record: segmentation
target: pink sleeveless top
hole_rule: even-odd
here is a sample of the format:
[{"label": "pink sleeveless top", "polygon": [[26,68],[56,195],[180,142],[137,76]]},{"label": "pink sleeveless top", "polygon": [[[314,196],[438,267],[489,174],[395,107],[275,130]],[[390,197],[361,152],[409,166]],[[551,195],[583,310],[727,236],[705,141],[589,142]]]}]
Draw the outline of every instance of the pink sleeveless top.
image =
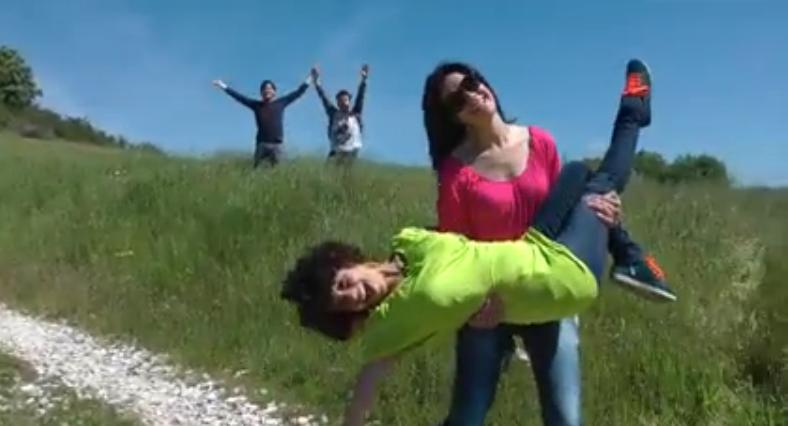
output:
[{"label": "pink sleeveless top", "polygon": [[438,226],[441,231],[460,233],[472,239],[486,241],[518,239],[530,226],[537,211],[545,199],[560,171],[560,162],[553,137],[546,131],[534,126],[529,126],[530,138],[530,149],[526,168],[520,175],[505,181],[490,180],[480,175],[470,166],[462,164],[458,159],[450,156],[443,163],[438,171],[439,191],[437,204],[438,218]]}]

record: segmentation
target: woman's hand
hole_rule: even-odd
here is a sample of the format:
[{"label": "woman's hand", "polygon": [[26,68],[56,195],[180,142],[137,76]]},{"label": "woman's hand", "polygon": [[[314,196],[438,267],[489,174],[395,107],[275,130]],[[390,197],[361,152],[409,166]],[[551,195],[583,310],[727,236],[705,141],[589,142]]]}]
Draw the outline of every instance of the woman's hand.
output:
[{"label": "woman's hand", "polygon": [[494,328],[500,323],[504,315],[504,304],[502,299],[497,294],[493,293],[487,299],[482,307],[472,316],[468,322],[469,325],[476,328]]},{"label": "woman's hand", "polygon": [[622,212],[620,196],[614,191],[604,194],[592,194],[584,197],[586,203],[595,213],[600,220],[608,227],[612,227],[620,223]]}]

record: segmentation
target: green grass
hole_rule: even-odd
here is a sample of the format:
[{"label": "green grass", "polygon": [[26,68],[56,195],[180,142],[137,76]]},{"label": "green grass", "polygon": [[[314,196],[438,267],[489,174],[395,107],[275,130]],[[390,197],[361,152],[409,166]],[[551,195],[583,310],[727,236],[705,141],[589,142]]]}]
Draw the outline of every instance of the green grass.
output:
[{"label": "green grass", "polygon": [[[133,338],[148,348],[171,353],[180,363],[218,373],[247,369],[246,385],[269,388],[278,398],[301,402],[336,419],[359,363],[359,346],[333,344],[299,329],[290,309],[277,299],[279,283],[289,265],[305,246],[328,237],[344,238],[384,255],[388,238],[402,225],[434,223],[434,179],[427,170],[363,163],[348,176],[322,166],[322,162],[302,159],[272,170],[249,171],[248,162],[230,159],[201,161],[76,146],[57,142],[34,142],[0,134],[0,300],[53,316],[70,318],[94,332]],[[641,300],[607,284],[598,303],[582,317],[582,344],[584,416],[588,425],[788,425],[786,406],[787,351],[785,313],[784,260],[788,250],[777,243],[788,238],[788,226],[778,213],[788,196],[779,192],[759,193],[701,186],[667,188],[646,182],[635,182],[625,195],[626,220],[636,237],[659,257],[681,297],[675,305],[658,305]],[[453,362],[451,346],[439,350],[419,351],[408,356],[383,388],[375,416],[384,425],[437,424],[447,409]],[[502,383],[489,424],[538,424],[539,409],[530,373],[521,363],[514,363]]]},{"label": "green grass", "polygon": [[46,397],[54,403],[50,409],[43,409],[41,402],[43,398],[31,398],[30,394],[24,392],[21,388],[35,380],[36,374],[30,367],[19,360],[0,353],[0,425],[15,426],[59,426],[63,425],[76,426],[133,426],[138,423],[130,419],[129,415],[120,415],[111,408],[95,400],[78,399],[74,394],[64,387],[51,391]]}]

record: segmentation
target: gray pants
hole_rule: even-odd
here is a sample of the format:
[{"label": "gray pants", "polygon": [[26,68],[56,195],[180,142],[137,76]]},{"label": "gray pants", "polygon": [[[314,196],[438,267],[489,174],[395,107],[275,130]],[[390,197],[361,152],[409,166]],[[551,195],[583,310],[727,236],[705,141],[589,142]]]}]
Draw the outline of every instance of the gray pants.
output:
[{"label": "gray pants", "polygon": [[282,154],[281,143],[260,142],[256,142],[256,145],[254,155],[253,167],[257,168],[262,161],[266,161],[271,167],[276,166],[279,162]]},{"label": "gray pants", "polygon": [[358,156],[359,149],[354,149],[349,151],[345,151],[333,150],[328,153],[327,161],[334,161],[338,165],[349,166],[353,164]]}]

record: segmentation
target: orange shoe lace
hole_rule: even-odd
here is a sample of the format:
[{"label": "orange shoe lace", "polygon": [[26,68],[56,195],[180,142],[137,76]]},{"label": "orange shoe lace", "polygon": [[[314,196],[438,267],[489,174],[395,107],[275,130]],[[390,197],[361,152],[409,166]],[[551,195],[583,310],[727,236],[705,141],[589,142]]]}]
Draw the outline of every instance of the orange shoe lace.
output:
[{"label": "orange shoe lace", "polygon": [[647,254],[644,259],[646,265],[659,280],[665,280],[665,275],[663,271],[653,256]]},{"label": "orange shoe lace", "polygon": [[625,96],[642,96],[647,95],[650,89],[648,85],[643,84],[641,74],[639,73],[632,73],[627,76],[627,80],[625,88],[623,94]]}]

